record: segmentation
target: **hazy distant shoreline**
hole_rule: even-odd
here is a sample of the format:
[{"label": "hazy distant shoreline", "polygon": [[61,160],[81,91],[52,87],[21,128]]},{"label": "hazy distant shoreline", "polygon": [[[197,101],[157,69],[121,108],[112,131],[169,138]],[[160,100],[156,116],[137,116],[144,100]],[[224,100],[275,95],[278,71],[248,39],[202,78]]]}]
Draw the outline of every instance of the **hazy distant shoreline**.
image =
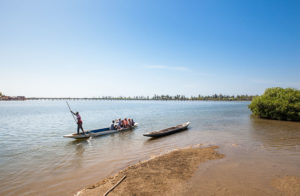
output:
[{"label": "hazy distant shoreline", "polygon": [[123,100],[134,101],[138,100],[143,101],[250,101],[252,100],[254,96],[248,97],[237,97],[231,98],[233,97],[227,98],[222,98],[216,97],[218,98],[209,97],[197,98],[199,97],[193,98],[195,97],[176,98],[141,98],[121,97],[114,97],[108,98],[109,97],[102,98],[104,97],[95,98],[85,97],[87,98],[63,97],[32,97],[21,99],[0,99],[0,101],[15,101],[22,100],[20,101],[33,100]]},{"label": "hazy distant shoreline", "polygon": [[0,101],[8,101],[23,100],[21,101],[28,100],[148,100],[169,101],[251,101],[253,98],[259,96],[257,95],[230,95],[216,94],[203,96],[203,95],[192,96],[178,95],[180,94],[174,95],[159,95],[155,94],[152,96],[114,96],[82,97],[36,97],[14,96],[9,96],[5,95],[0,92]]}]

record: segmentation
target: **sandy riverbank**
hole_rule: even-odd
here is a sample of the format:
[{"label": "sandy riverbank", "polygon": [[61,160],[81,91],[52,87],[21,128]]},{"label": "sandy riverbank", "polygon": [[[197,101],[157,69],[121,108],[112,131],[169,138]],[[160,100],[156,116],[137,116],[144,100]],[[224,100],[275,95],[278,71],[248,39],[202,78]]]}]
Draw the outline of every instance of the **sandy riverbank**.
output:
[{"label": "sandy riverbank", "polygon": [[[172,151],[166,154],[160,155],[126,168],[115,175],[108,177],[93,185],[87,187],[77,193],[77,195],[86,196],[102,195],[121,180],[125,175],[126,177],[113,191],[109,193],[110,196],[115,195],[263,195],[281,195],[292,196],[300,194],[300,178],[296,176],[279,176],[275,177],[270,174],[266,176],[269,180],[265,183],[259,179],[261,176],[254,174],[254,180],[252,177],[253,172],[248,173],[247,169],[239,171],[238,167],[233,167],[232,163],[227,164],[223,161],[219,163],[215,161],[211,168],[214,172],[207,177],[205,173],[196,175],[197,178],[193,179],[199,167],[205,163],[209,164],[214,162],[207,162],[209,160],[221,159],[225,156],[217,152],[218,146],[204,147],[198,146],[189,147]],[[244,178],[247,176],[246,180],[240,179],[240,176]]]},{"label": "sandy riverbank", "polygon": [[171,151],[171,152],[160,156],[154,157],[148,160],[129,167],[119,172],[114,176],[106,178],[99,182],[80,191],[77,195],[84,196],[102,195],[113,186],[126,174],[126,179],[112,191],[109,195],[173,195],[179,191],[181,192],[185,187],[185,182],[191,177],[198,167],[200,163],[205,161],[223,158],[225,156],[216,151],[217,146],[203,148],[199,145],[197,146]]},{"label": "sandy riverbank", "polygon": [[293,196],[300,195],[300,178],[295,176],[286,176],[282,177],[278,177],[273,179],[271,183],[271,185],[279,191],[283,195],[289,196]]}]

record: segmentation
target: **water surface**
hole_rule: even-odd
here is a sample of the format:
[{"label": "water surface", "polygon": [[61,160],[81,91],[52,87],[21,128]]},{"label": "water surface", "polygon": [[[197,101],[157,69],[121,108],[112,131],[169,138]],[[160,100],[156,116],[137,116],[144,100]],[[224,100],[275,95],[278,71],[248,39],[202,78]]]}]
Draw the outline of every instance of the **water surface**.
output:
[{"label": "water surface", "polygon": [[[118,171],[118,170],[154,155],[166,152],[173,149],[195,144],[212,145],[220,146],[219,151],[227,156],[222,161],[222,165],[215,167],[221,174],[214,174],[212,170],[205,168],[206,175],[226,180],[225,170],[230,171],[242,179],[244,175],[253,174],[253,179],[260,178],[254,186],[261,186],[263,190],[268,189],[268,182],[274,175],[293,175],[300,176],[299,168],[300,162],[300,124],[296,122],[284,122],[251,118],[251,114],[247,106],[250,102],[219,102],[197,101],[69,101],[74,111],[79,111],[83,119],[83,128],[88,129],[95,129],[109,126],[112,119],[121,118],[133,118],[140,124],[135,130],[84,140],[74,140],[62,137],[62,136],[76,131],[76,125],[64,101],[35,101],[13,102],[0,102],[0,144],[0,195],[72,195],[82,188]],[[176,125],[188,121],[192,123],[187,131],[154,140],[144,137],[143,133]],[[199,188],[208,190],[216,188],[212,185],[217,181],[204,181],[211,184]],[[200,167],[199,176],[203,172]],[[230,177],[228,173],[227,182]],[[192,190],[196,193],[199,190]],[[256,172],[260,170],[264,172]]]}]

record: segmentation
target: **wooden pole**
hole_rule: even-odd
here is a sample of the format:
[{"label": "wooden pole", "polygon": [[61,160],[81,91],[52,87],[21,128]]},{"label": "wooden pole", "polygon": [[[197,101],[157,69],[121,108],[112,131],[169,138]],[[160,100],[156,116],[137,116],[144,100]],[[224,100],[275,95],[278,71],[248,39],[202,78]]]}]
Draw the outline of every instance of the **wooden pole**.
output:
[{"label": "wooden pole", "polygon": [[66,102],[68,107],[75,122],[77,125],[77,122],[75,118],[69,105],[67,101]]},{"label": "wooden pole", "polygon": [[121,180],[110,189],[102,196],[106,196],[116,187],[126,178],[126,174]]}]

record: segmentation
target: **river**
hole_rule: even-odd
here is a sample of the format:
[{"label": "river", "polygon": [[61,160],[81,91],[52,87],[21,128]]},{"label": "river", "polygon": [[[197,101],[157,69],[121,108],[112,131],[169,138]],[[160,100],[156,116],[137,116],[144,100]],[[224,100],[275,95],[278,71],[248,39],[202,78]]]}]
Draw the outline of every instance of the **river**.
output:
[{"label": "river", "polygon": [[[76,131],[76,125],[64,101],[20,101],[0,102],[0,175],[0,195],[72,195],[86,186],[94,183],[109,175],[113,174],[127,166],[171,150],[195,144],[203,144],[203,146],[218,145],[220,152],[225,154],[225,159],[210,163],[217,165],[214,170],[210,168],[209,163],[201,168],[192,180],[200,181],[199,176],[204,173],[212,179],[218,178],[233,184],[237,181],[250,184],[248,187],[257,187],[266,192],[268,182],[272,177],[286,175],[300,176],[300,123],[257,119],[252,117],[247,105],[251,102],[178,101],[69,101],[73,111],[79,111],[83,120],[83,128],[88,129],[95,129],[110,126],[111,119],[124,118],[132,118],[140,124],[136,129],[104,136],[82,140],[73,140],[62,136]],[[189,129],[185,131],[155,140],[144,137],[143,133],[161,129],[180,124],[187,121],[191,122]],[[215,181],[211,180],[203,180],[203,185],[193,191],[209,191],[216,188]]]}]

